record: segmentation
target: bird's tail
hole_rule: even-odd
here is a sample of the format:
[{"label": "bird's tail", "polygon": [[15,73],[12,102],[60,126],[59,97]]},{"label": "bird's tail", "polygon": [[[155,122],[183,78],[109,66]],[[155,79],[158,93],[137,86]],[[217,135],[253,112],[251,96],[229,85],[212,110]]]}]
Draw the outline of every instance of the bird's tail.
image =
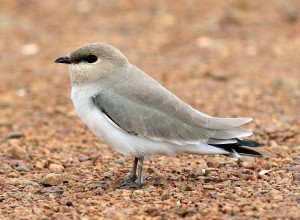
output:
[{"label": "bird's tail", "polygon": [[237,138],[235,139],[237,143],[213,144],[208,144],[219,148],[220,148],[229,153],[225,154],[223,154],[234,158],[238,158],[241,156],[259,157],[263,157],[264,155],[260,150],[254,149],[256,148],[260,146],[261,146],[261,144],[255,141],[249,140],[244,140]]}]

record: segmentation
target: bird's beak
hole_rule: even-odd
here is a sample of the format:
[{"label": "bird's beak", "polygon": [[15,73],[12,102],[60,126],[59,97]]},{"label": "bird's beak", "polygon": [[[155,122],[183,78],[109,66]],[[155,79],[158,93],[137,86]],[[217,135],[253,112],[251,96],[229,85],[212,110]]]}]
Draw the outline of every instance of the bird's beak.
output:
[{"label": "bird's beak", "polygon": [[55,63],[60,63],[71,64],[71,61],[69,57],[67,56],[63,56],[58,58],[55,60]]}]

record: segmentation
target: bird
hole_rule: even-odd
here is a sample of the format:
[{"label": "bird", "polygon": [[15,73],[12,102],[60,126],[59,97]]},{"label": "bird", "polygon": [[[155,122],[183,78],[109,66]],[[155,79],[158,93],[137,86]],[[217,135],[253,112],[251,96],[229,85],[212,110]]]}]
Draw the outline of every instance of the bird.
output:
[{"label": "bird", "polygon": [[229,118],[218,118],[198,111],[169,91],[158,82],[130,62],[124,54],[115,47],[105,43],[96,42],[81,46],[68,55],[57,58],[54,63],[67,64],[71,77],[71,98],[78,116],[95,135],[99,139],[122,154],[134,158],[132,171],[128,178],[123,181],[122,185],[130,187],[142,187],[142,169],[144,159],[157,155],[174,156],[184,154],[208,155],[213,154],[219,154],[231,157],[238,158],[242,155],[254,157],[264,157],[257,148],[262,145],[256,141],[243,139],[254,134],[241,126],[251,121],[251,117]]}]

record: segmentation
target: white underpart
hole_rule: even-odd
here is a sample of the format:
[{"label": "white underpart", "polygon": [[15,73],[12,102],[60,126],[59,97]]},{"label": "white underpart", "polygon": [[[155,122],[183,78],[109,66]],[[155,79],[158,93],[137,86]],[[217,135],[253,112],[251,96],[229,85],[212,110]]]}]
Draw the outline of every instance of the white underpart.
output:
[{"label": "white underpart", "polygon": [[211,146],[205,143],[182,145],[161,141],[152,140],[146,137],[132,135],[123,130],[111,120],[100,110],[92,103],[91,97],[98,93],[99,85],[92,84],[81,86],[72,86],[72,93],[71,95],[74,106],[78,115],[81,119],[97,137],[105,143],[124,155],[129,155],[134,157],[138,157],[142,156],[147,157],[154,155],[176,155],[185,153],[200,154],[228,154],[228,152],[219,148]]}]

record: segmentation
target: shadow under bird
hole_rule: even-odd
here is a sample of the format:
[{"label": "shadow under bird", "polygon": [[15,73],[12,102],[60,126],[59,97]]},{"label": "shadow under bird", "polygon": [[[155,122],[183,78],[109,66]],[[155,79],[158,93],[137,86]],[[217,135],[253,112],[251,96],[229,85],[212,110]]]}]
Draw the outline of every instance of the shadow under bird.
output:
[{"label": "shadow under bird", "polygon": [[253,120],[249,117],[241,118],[218,118],[199,112],[170,92],[141,70],[129,62],[125,55],[113,46],[103,43],[91,43],[80,47],[67,56],[60,57],[54,62],[67,64],[71,76],[72,88],[71,97],[77,113],[80,118],[98,138],[122,154],[134,156],[134,162],[131,176],[123,182],[124,186],[140,187],[142,183],[142,167],[144,158],[155,155],[176,155],[185,153],[194,154],[221,154],[237,158],[241,155],[257,157],[263,157],[262,153],[253,148],[260,146],[258,142],[242,139],[253,134],[241,126]]}]

